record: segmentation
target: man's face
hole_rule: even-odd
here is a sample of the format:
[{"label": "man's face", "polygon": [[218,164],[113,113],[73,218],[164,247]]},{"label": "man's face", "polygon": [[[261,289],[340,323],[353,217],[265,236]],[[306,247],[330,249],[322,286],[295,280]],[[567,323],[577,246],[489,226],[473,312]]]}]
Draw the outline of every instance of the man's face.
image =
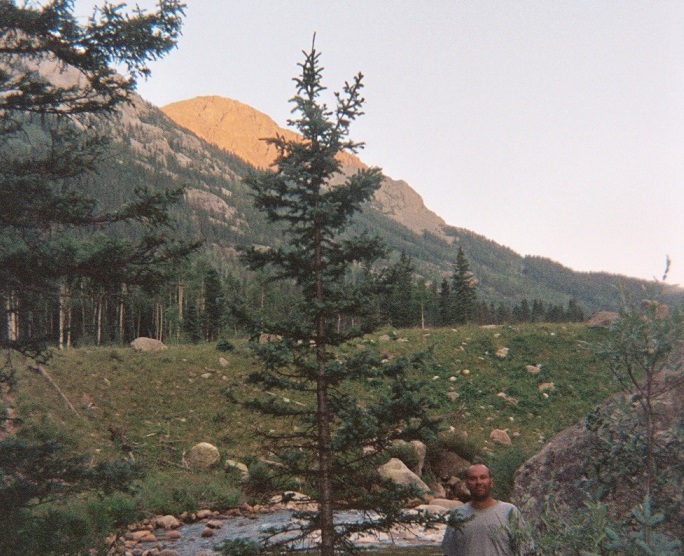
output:
[{"label": "man's face", "polygon": [[475,501],[482,501],[488,499],[490,496],[493,488],[494,482],[487,467],[483,465],[473,465],[468,470],[466,478],[466,485],[472,496]]}]

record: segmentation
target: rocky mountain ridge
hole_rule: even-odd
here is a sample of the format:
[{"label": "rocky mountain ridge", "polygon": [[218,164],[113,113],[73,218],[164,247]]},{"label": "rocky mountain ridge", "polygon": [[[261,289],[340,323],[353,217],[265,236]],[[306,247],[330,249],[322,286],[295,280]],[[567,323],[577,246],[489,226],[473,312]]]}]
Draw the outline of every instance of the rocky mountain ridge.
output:
[{"label": "rocky mountain ridge", "polygon": [[[203,96],[177,102],[161,107],[162,111],[177,124],[188,129],[207,142],[233,154],[258,168],[266,168],[272,165],[277,153],[264,139],[280,135],[290,140],[299,136],[294,132],[281,127],[269,116],[239,101],[219,96]],[[425,231],[450,241],[449,237],[445,232],[446,223],[441,217],[427,208],[419,194],[404,181],[385,177],[380,189],[376,194],[373,205],[377,210],[419,234]],[[343,152],[340,157],[344,174],[350,174],[359,169],[368,167],[357,156]]]}]

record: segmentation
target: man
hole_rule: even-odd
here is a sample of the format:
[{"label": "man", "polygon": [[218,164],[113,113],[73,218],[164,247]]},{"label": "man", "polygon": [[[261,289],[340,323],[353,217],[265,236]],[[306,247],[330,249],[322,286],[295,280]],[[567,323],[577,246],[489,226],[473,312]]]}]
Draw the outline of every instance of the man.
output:
[{"label": "man", "polygon": [[452,510],[442,544],[442,548],[445,556],[518,556],[523,554],[519,534],[522,521],[518,508],[512,504],[493,499],[491,495],[494,484],[493,479],[487,466],[475,463],[468,468],[466,478],[466,485],[471,494],[471,501]]}]

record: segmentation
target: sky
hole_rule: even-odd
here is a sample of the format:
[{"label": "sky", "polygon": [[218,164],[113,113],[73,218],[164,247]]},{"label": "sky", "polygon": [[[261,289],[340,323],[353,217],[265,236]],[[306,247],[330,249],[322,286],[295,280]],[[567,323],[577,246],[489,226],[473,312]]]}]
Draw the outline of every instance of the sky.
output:
[{"label": "sky", "polygon": [[[364,74],[365,115],[351,127],[352,138],[367,145],[359,156],[366,164],[379,166],[390,178],[406,180],[423,198],[426,205],[453,226],[469,229],[523,255],[545,256],[577,271],[603,271],[646,279],[662,278],[668,255],[672,262],[667,283],[684,285],[684,3],[679,0],[639,1],[341,0],[187,0],[186,19],[178,48],[151,66],[152,77],[138,85],[142,97],[158,106],[202,95],[218,95],[238,100],[272,117],[281,126],[287,125],[298,67],[315,34],[329,93],[339,90],[360,71]],[[89,15],[93,0],[76,0],[77,14]],[[140,7],[151,8],[153,1],[141,0]]]}]

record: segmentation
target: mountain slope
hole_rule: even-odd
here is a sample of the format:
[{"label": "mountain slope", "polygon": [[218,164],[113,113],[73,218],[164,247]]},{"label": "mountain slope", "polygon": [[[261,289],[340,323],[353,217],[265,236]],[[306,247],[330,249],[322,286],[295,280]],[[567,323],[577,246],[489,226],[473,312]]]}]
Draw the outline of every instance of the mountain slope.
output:
[{"label": "mountain slope", "polygon": [[[217,264],[233,265],[237,247],[247,245],[271,245],[281,240],[281,234],[253,207],[251,195],[240,179],[253,166],[240,155],[261,165],[268,161],[254,146],[264,147],[258,140],[259,133],[278,132],[271,120],[247,136],[252,145],[246,154],[236,141],[236,155],[209,143],[196,133],[173,122],[162,111],[136,96],[130,105],[124,107],[117,117],[93,123],[111,138],[111,147],[95,174],[83,186],[104,205],[116,206],[131,196],[140,183],[158,189],[186,187],[184,201],[174,210],[177,224],[173,232],[187,238],[202,238],[211,259]],[[469,230],[447,226],[443,220],[426,209],[418,195],[404,182],[386,180],[377,199],[356,218],[356,229],[370,229],[382,237],[395,253],[403,251],[413,259],[418,273],[430,281],[438,281],[451,274],[459,245],[463,247],[479,283],[480,298],[497,303],[518,303],[524,298],[565,305],[570,298],[576,298],[586,312],[617,307],[619,300],[616,276],[600,273],[592,274],[575,272],[547,259],[523,257],[513,251]],[[645,281],[621,277],[627,291],[640,300]],[[363,164],[358,159],[351,157],[344,162],[348,172]],[[683,292],[673,290],[670,302],[681,300]],[[246,113],[255,121],[260,122],[258,115]],[[206,101],[198,101],[201,105],[210,106]]]},{"label": "mountain slope", "polygon": [[[268,116],[238,101],[217,96],[195,97],[195,98],[170,104],[161,108],[163,112],[178,124],[194,132],[197,136],[218,147],[235,155],[258,168],[267,168],[272,164],[276,156],[275,149],[262,139],[281,135],[289,139],[297,138],[297,134],[290,130],[281,128]],[[374,208],[419,234],[426,231],[445,238],[444,229],[446,225],[443,219],[425,207],[421,196],[405,182],[390,179],[386,177],[377,193],[373,204]],[[359,158],[348,153],[342,153],[340,157],[344,174],[351,174],[358,169],[367,167]]]}]

